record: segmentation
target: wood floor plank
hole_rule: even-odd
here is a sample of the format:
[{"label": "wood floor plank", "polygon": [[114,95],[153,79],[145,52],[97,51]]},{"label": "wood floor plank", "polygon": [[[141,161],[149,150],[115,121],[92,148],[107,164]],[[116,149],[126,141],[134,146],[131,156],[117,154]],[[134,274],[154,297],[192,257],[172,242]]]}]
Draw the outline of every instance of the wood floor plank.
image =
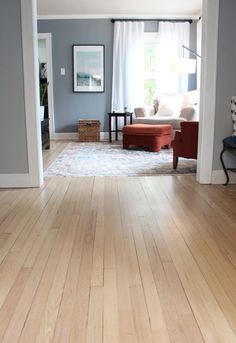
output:
[{"label": "wood floor plank", "polygon": [[[67,235],[67,227],[71,216],[80,216],[74,214],[78,199],[83,212],[84,199],[81,194],[78,194],[78,189],[85,190],[89,193],[87,188],[83,188],[80,182],[78,184],[73,181],[71,187],[69,187],[70,193],[68,191],[64,198],[63,205],[66,205],[64,218],[61,223],[62,230],[60,230],[55,246],[50,256],[41,281],[22,333],[20,342],[30,342],[34,340],[39,328],[42,316],[43,316],[48,301],[49,293],[51,290],[63,245]],[[70,331],[70,322],[73,306],[73,300],[75,296],[78,279],[78,275],[82,249],[81,249],[85,230],[81,230],[77,227],[76,236],[74,240],[73,248],[70,262],[66,276],[66,280],[58,313],[56,326],[54,332],[54,342],[64,342],[69,341]],[[90,187],[88,183],[83,183],[83,186]]]},{"label": "wood floor plank", "polygon": [[[45,225],[45,221],[48,219],[50,223],[50,216],[55,215],[55,212],[51,211],[49,216],[48,214],[46,217],[44,212],[48,212],[50,208],[46,208],[41,209],[41,213],[42,213],[39,217],[34,215],[34,211],[31,215],[31,218],[27,225],[20,227],[20,231],[18,231],[18,227],[15,227],[15,232],[12,233],[0,251],[0,256],[5,259],[0,266],[0,276],[5,274],[4,280],[1,284],[0,300],[0,304],[2,304],[6,297],[10,289],[16,278],[21,267],[29,268],[33,266],[33,262],[31,265],[27,262],[27,255],[30,254],[31,249],[32,249],[35,260],[42,246],[47,238],[47,225]],[[61,199],[64,195],[66,188],[62,186],[61,189],[61,197],[57,197]],[[45,220],[40,220],[42,216]],[[53,204],[55,203],[52,198]]]},{"label": "wood floor plank", "polygon": [[75,237],[70,261],[66,277],[64,289],[58,314],[58,316],[53,338],[53,342],[69,342],[70,340],[73,317],[74,306],[76,302],[78,293],[78,285],[81,275],[81,266],[83,266],[82,257],[83,259],[83,248],[87,238],[87,216],[83,214],[87,213],[91,196],[91,182],[86,182],[83,179],[82,182],[72,182],[73,186],[76,190],[76,198],[74,202],[73,215],[79,216],[79,221],[77,227],[76,237]]},{"label": "wood floor plank", "polygon": [[[195,343],[236,342],[236,250],[235,219],[236,187],[232,185],[226,186],[200,186],[192,176],[175,176],[151,177],[83,177],[47,178],[42,189],[0,190],[0,341],[6,343],[29,343],[33,342],[78,343]],[[66,146],[67,142],[54,142],[51,151],[45,152],[45,167],[50,164],[57,154]]]},{"label": "wood floor plank", "polygon": [[0,310],[0,341],[2,341],[3,336],[13,316],[21,295],[28,280],[31,272],[31,269],[27,268],[22,268],[19,273],[5,301]]},{"label": "wood floor plank", "polygon": [[[40,193],[39,192],[39,197],[42,195],[45,200],[41,203],[40,199],[37,200],[40,202],[40,207],[36,212],[34,208],[35,203],[28,204],[23,213],[19,213],[19,218],[17,217],[14,221],[9,223],[11,228],[9,237],[0,252],[0,263],[4,260],[8,252],[12,250],[13,251],[22,250],[22,245],[28,237],[30,231],[35,225],[38,220],[41,213],[49,212],[49,210],[46,206],[48,202],[48,198],[50,198],[52,193],[49,190],[49,194],[45,196]],[[48,216],[44,216],[45,222],[48,218]],[[4,225],[5,229],[6,228],[10,227]],[[23,240],[22,238],[23,235]]]},{"label": "wood floor plank", "polygon": [[48,261],[42,276],[41,280],[34,297],[32,300],[32,303],[23,328],[21,334],[19,342],[29,343],[36,340],[35,339],[38,332],[42,317],[47,303],[48,297],[54,278],[58,263],[66,236],[66,230],[58,232],[56,239],[55,244],[52,248]]},{"label": "wood floor plank", "polygon": [[134,322],[135,329],[138,340],[139,343],[143,342],[150,343],[154,342],[158,342],[158,340],[154,340],[150,325],[149,318],[146,306],[145,299],[142,286],[137,285],[135,286],[131,286],[130,289],[131,302],[132,306]]},{"label": "wood floor plank", "polygon": [[89,312],[88,317],[87,335],[87,339],[86,342],[89,343],[102,343],[103,341],[103,287],[91,287],[90,294]]},{"label": "wood floor plank", "polygon": [[[117,299],[118,311],[119,333],[119,340],[126,343],[134,343],[138,342],[138,338],[136,334],[135,329],[133,314],[130,291],[129,285],[130,285],[129,269],[126,256],[126,247],[125,243],[126,235],[126,230],[123,230],[123,216],[122,218],[123,205],[120,196],[120,183],[117,179],[118,186],[114,187],[113,198],[113,206],[112,210],[113,224],[114,245],[116,261],[116,267]],[[138,270],[139,278],[140,280],[140,275]],[[137,255],[136,257],[136,263],[137,261]],[[141,285],[141,279],[140,282]]]},{"label": "wood floor plank", "polygon": [[87,325],[89,308],[90,292],[91,276],[92,272],[93,252],[94,242],[96,223],[96,213],[92,210],[87,202],[84,208],[84,214],[81,219],[80,225],[85,228],[85,234],[83,242],[81,259],[79,268],[80,268],[78,279],[76,286],[76,293],[74,299],[70,325],[70,342],[78,342],[85,343],[87,335]]},{"label": "wood floor plank", "polygon": [[[147,250],[157,289],[159,295],[164,317],[165,319],[171,341],[182,342],[204,342],[188,301],[174,265],[173,261],[162,261],[156,244],[155,235],[158,230],[156,225],[150,220],[144,220],[143,226],[143,233]],[[186,320],[188,321],[188,325],[186,326],[182,323]],[[158,241],[160,234],[158,234]]]},{"label": "wood floor plank", "polygon": [[146,248],[142,235],[139,228],[139,224],[136,223],[134,231],[135,242],[138,256],[140,269],[144,291],[151,325],[152,331],[158,333],[158,340],[161,342],[169,342],[169,337],[166,328],[165,320],[164,319],[159,297],[154,280]]},{"label": "wood floor plank", "polygon": [[[139,221],[137,219],[138,217],[135,209],[140,213],[139,204],[133,211],[130,211],[129,216],[133,218],[124,218],[124,220],[129,220],[130,225],[132,225],[132,230],[138,262],[142,286],[144,291],[146,305],[150,320],[151,329],[155,335],[155,340],[162,342],[169,342],[169,336],[166,328],[166,324],[163,315],[159,297],[157,291],[154,280],[143,237],[141,233]],[[120,187],[120,197],[123,201],[125,197],[129,203],[130,200],[134,205],[134,198],[138,200],[137,204],[141,203],[143,197],[141,196],[142,190],[135,180],[135,192],[130,191],[128,197],[126,191],[122,198],[121,189]],[[127,183],[125,189],[127,189],[128,187]],[[133,195],[131,200],[130,195]]]},{"label": "wood floor plank", "polygon": [[[232,329],[224,316],[220,307],[216,301],[206,281],[187,246],[183,238],[179,232],[173,219],[167,211],[168,207],[168,198],[162,193],[157,200],[157,205],[162,211],[159,216],[159,222],[163,236],[164,236],[170,251],[180,278],[192,307],[203,336],[206,341],[213,340],[222,340],[222,342],[233,342],[235,339]],[[210,307],[206,306],[207,303]]]},{"label": "wood floor plank", "polygon": [[[203,335],[206,341],[219,339],[226,342],[234,342],[235,337],[223,314],[203,276],[200,272],[196,264],[179,235],[175,236],[173,230],[171,228],[171,235],[175,237],[171,240],[169,231],[173,223],[168,224],[163,224],[161,230],[164,232],[165,236],[168,240],[169,247],[172,252],[176,267],[180,276],[181,281],[183,284],[197,320]],[[181,255],[179,252],[181,249]],[[187,273],[188,279],[186,276]],[[177,234],[176,230],[175,234]]]},{"label": "wood floor plank", "polygon": [[112,214],[114,210],[114,205],[113,201],[115,189],[114,180],[116,179],[112,177],[108,178],[106,178],[105,191],[105,206],[107,215],[105,216],[104,223],[105,240],[104,245],[104,269],[115,269],[116,265],[115,256],[114,244],[113,227],[113,223],[114,223]]},{"label": "wood floor plank", "polygon": [[[178,227],[195,259],[213,293],[221,307],[234,332],[236,332],[235,322],[230,319],[236,316],[236,303],[235,299],[236,293],[236,286],[235,282],[236,278],[236,271],[226,258],[220,254],[221,253],[211,236],[203,229],[205,225],[201,215],[196,217],[192,216],[188,208],[184,203],[180,197],[179,202],[175,211],[179,213],[180,217],[179,220],[176,212],[175,216]],[[190,218],[192,224],[187,224]],[[212,229],[212,230],[216,230],[216,224]],[[217,283],[217,279],[221,281]]]},{"label": "wood floor plank", "polygon": [[116,269],[105,269],[104,272],[104,313],[103,342],[108,343],[112,342],[117,343],[119,342],[119,330],[118,311],[117,292]]},{"label": "wood floor plank", "polygon": [[95,179],[94,186],[93,196],[92,201],[91,208],[97,210],[97,216],[95,236],[93,255],[93,263],[91,281],[91,287],[96,287],[94,286],[103,287],[104,267],[104,250],[105,234],[104,230],[105,214],[105,207],[104,200],[105,196],[104,191],[105,189],[104,178],[102,179]]},{"label": "wood floor plank", "polygon": [[70,259],[72,251],[72,247],[74,242],[78,220],[78,216],[73,216],[68,220],[69,227],[64,245],[58,263],[52,286],[49,293],[46,306],[44,313],[36,339],[36,342],[40,342],[44,343],[51,342],[53,337],[59,309],[60,304],[67,272]]},{"label": "wood floor plank", "polygon": [[17,190],[13,189],[13,190],[6,191],[6,196],[1,200],[0,205],[0,224],[2,224],[9,216],[13,216],[13,213],[11,212],[15,211],[15,209],[20,203],[29,190],[25,189],[21,190]]},{"label": "wood floor plank", "polygon": [[48,234],[47,240],[40,253],[38,257],[37,262],[32,270],[27,283],[20,298],[14,313],[12,317],[2,340],[2,342],[18,342],[24,325],[25,319],[26,319],[35,295],[37,289],[41,279],[42,274],[51,251],[54,242],[56,237],[57,231],[52,229]]}]

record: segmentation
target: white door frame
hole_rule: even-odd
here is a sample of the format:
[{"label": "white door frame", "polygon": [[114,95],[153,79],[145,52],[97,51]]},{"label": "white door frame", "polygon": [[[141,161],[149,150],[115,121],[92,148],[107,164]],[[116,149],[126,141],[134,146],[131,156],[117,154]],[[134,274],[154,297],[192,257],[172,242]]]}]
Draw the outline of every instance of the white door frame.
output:
[{"label": "white door frame", "polygon": [[53,89],[53,78],[52,57],[52,46],[51,33],[38,33],[38,39],[44,39],[46,43],[46,50],[47,70],[47,78],[49,83],[48,90],[48,107],[49,119],[50,138],[53,139],[55,134],[54,110]]},{"label": "white door frame", "polygon": [[43,183],[43,173],[42,152],[41,131],[41,127],[39,109],[39,85],[38,52],[37,29],[37,19],[36,0],[21,0],[21,14],[23,57],[24,90],[25,102],[26,128],[27,143],[29,176],[27,184],[24,184],[24,187],[40,187]]},{"label": "white door frame", "polygon": [[217,63],[218,41],[219,2],[219,0],[203,0],[202,15],[202,51],[201,74],[200,103],[199,131],[197,169],[197,181],[202,184],[210,184],[212,181],[213,155],[214,143],[215,121],[216,88],[217,74]]},{"label": "white door frame", "polygon": [[[219,0],[203,0],[203,9],[202,16],[203,20],[202,43],[201,99],[200,110],[199,151],[198,157],[197,180],[201,183],[211,183],[212,177],[213,146],[214,138],[215,112],[216,88],[217,62],[218,25],[219,15]],[[22,28],[23,50],[25,100],[26,108],[26,124],[28,149],[29,171],[31,181],[29,186],[40,186],[43,181],[43,174],[40,127],[39,110],[39,87],[37,65],[38,65],[37,56],[37,28],[36,5],[36,0],[21,0],[22,12]]]}]

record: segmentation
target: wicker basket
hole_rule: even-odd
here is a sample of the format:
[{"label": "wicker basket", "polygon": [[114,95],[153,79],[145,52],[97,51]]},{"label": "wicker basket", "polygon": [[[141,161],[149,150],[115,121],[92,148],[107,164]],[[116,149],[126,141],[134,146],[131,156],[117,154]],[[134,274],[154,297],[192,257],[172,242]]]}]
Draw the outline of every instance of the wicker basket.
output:
[{"label": "wicker basket", "polygon": [[96,142],[100,141],[100,121],[95,119],[80,119],[78,122],[78,140],[81,142]]}]

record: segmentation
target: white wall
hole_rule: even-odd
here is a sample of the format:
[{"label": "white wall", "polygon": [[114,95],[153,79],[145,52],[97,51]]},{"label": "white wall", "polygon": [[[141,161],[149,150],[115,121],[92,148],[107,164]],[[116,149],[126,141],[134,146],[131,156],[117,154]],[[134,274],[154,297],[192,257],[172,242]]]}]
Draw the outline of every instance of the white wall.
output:
[{"label": "white wall", "polygon": [[46,43],[45,39],[38,39],[38,52],[40,63],[45,63],[47,62],[46,49]]}]

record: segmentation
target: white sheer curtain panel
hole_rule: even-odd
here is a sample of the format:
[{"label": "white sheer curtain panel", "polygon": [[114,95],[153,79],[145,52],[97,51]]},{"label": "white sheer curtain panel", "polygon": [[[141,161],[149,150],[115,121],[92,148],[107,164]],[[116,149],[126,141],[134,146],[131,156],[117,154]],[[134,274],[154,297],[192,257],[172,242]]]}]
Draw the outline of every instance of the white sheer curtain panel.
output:
[{"label": "white sheer curtain panel", "polygon": [[[197,54],[201,56],[202,53],[201,52],[202,33],[202,19],[200,18],[197,24]],[[201,71],[201,58],[197,58],[197,89],[200,89]]]},{"label": "white sheer curtain panel", "polygon": [[113,54],[113,67],[112,90],[112,100],[111,111],[122,111],[123,113],[125,106],[129,111],[133,111],[135,107],[143,106],[144,100],[144,80],[143,76],[144,64],[144,22],[135,22],[115,22],[114,31]]},{"label": "white sheer curtain panel", "polygon": [[174,60],[184,57],[189,58],[189,53],[185,48],[183,52],[182,44],[189,47],[190,29],[190,23],[186,22],[182,23],[164,22],[159,22],[159,50],[158,57],[160,70],[159,71],[160,85],[160,89],[157,90],[158,92],[166,94],[173,94],[186,92],[188,89],[188,74],[179,74],[175,73],[171,70],[171,66]]}]

